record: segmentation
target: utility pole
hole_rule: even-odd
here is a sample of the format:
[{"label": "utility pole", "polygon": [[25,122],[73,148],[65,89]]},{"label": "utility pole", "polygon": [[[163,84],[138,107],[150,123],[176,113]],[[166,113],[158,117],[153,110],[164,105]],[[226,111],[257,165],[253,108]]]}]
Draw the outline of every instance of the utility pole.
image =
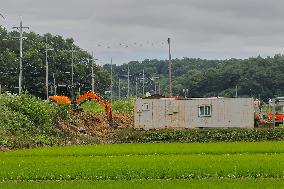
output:
[{"label": "utility pole", "polygon": [[142,84],[143,92],[143,98],[145,95],[145,77],[144,68],[143,70],[142,78],[142,82],[143,86]]},{"label": "utility pole", "polygon": [[55,74],[53,72],[53,81],[54,91],[54,95],[57,95],[57,89],[56,85]]},{"label": "utility pole", "polygon": [[23,55],[22,51],[23,35],[23,29],[29,29],[29,27],[24,27],[22,21],[22,17],[20,21],[20,26],[18,27],[13,27],[13,29],[18,29],[20,34],[20,38],[19,36],[20,42],[20,59],[19,74],[19,94],[21,94],[22,90],[22,74],[23,70],[22,65],[22,61]]},{"label": "utility pole", "polygon": [[94,92],[94,55],[92,51],[92,59],[91,70],[92,74],[91,72],[92,76],[91,77],[92,79],[92,92]]},{"label": "utility pole", "polygon": [[238,96],[238,86],[236,84],[235,95],[236,99]]},{"label": "utility pole", "polygon": [[74,96],[74,52],[78,51],[73,49],[75,48],[74,47],[72,42],[72,45],[71,50],[67,50],[67,52],[71,52],[71,97],[73,100]]},{"label": "utility pole", "polygon": [[49,89],[48,82],[49,84],[48,71],[48,51],[51,51],[55,49],[48,48],[47,43],[47,35],[46,37],[46,46],[45,50],[46,60],[46,98],[48,102],[49,100]]},{"label": "utility pole", "polygon": [[168,38],[168,44],[169,50],[168,48],[169,58],[169,88],[170,98],[172,95],[172,76],[171,63],[172,65],[171,59],[171,55],[170,42],[170,38]]},{"label": "utility pole", "polygon": [[113,80],[112,67],[112,57],[111,59],[111,88],[110,86],[111,90],[111,97],[110,98],[112,103],[113,93],[112,89],[113,87]]},{"label": "utility pole", "polygon": [[119,77],[118,84],[118,91],[119,95],[118,93],[119,99],[120,101],[121,99],[121,81]]},{"label": "utility pole", "polygon": [[272,101],[272,119],[273,125],[272,126],[274,129],[276,125],[275,120],[275,113],[276,109],[275,111],[276,107],[275,109],[276,105],[275,98],[273,98]]},{"label": "utility pole", "polygon": [[151,79],[154,83],[154,90],[156,95],[157,93],[157,83],[159,82],[155,81],[159,79],[159,77],[155,76],[154,75]]},{"label": "utility pole", "polygon": [[157,82],[155,80],[154,85],[155,94],[157,94],[157,84],[156,86]]},{"label": "utility pole", "polygon": [[91,59],[87,59],[89,63],[90,60],[91,62],[91,79],[92,79],[91,83],[92,87],[92,92],[96,91],[95,90],[95,86],[94,73],[94,61],[97,60],[99,60],[94,58],[94,54],[92,50],[92,58]]},{"label": "utility pole", "polygon": [[130,74],[129,63],[128,65],[128,72],[127,77],[128,87],[127,94],[127,98],[129,98],[130,92]]},{"label": "utility pole", "polygon": [[138,93],[137,95],[138,89],[138,84],[137,79],[136,77],[135,84],[135,95],[137,99],[137,97]]}]

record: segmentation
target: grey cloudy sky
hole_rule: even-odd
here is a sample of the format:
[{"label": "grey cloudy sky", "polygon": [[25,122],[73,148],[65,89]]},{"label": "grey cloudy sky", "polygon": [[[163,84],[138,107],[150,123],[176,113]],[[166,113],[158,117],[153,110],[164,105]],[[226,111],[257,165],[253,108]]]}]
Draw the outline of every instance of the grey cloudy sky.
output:
[{"label": "grey cloudy sky", "polygon": [[49,32],[55,35],[61,35],[74,38],[76,44],[89,51],[94,51],[97,58],[104,62],[108,62],[112,56],[115,63],[122,63],[131,60],[142,60],[146,58],[167,59],[167,48],[166,39],[171,36],[172,41],[172,58],[187,57],[194,57],[216,59],[233,58],[245,58],[251,56],[266,56],[284,52],[284,1],[278,0],[165,0],[41,0],[0,0],[0,11],[7,19],[1,20],[0,24],[11,30],[12,26],[18,25],[21,15],[25,25],[29,26],[31,31],[42,34]]}]

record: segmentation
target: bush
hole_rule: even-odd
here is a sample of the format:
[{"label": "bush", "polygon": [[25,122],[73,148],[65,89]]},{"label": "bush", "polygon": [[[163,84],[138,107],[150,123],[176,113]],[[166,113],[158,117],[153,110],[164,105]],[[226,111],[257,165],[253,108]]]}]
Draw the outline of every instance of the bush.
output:
[{"label": "bush", "polygon": [[[134,100],[136,99],[131,98],[127,100],[115,101],[112,104],[112,112],[126,113],[133,114],[134,106]],[[82,104],[81,107],[82,107],[84,111],[89,112],[97,113],[102,112],[106,111],[105,110],[97,101],[91,100],[92,101],[88,101]]]},{"label": "bush", "polygon": [[157,130],[143,131],[139,131],[132,129],[127,129],[117,130],[113,136],[113,140],[117,143],[133,143],[140,142],[138,143],[153,142],[227,142],[244,141],[248,142],[259,141],[284,141],[284,129],[267,129],[263,128],[261,129],[195,129],[179,130],[167,129]]},{"label": "bush", "polygon": [[56,109],[48,104],[48,103],[41,100],[31,95],[24,94],[19,96],[15,95],[0,95],[0,115],[4,114],[8,116],[5,118],[0,118],[1,123],[2,123],[8,127],[15,129],[25,129],[23,130],[31,129],[39,131],[45,131],[50,130],[56,118]]},{"label": "bush", "polygon": [[51,104],[47,102],[33,96],[27,94],[17,95],[4,94],[0,96],[0,146],[6,146],[10,148],[27,148],[35,146],[49,145],[53,145],[57,144],[62,136],[67,134],[61,130],[56,127],[58,120],[62,120],[68,119],[70,107],[68,106],[58,106],[55,104]]},{"label": "bush", "polygon": [[112,103],[112,110],[113,112],[126,113],[133,114],[134,108],[134,100],[136,99],[131,98],[131,99],[120,101],[116,101]]}]

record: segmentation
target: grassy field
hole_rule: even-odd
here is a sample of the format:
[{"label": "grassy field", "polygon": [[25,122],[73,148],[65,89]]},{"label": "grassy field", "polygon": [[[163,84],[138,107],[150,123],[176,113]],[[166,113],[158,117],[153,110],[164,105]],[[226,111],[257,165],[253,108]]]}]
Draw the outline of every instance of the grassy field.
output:
[{"label": "grassy field", "polygon": [[20,150],[0,153],[0,188],[111,188],[281,188],[284,183],[284,142],[257,142],[253,143],[240,142],[236,143],[169,143],[125,144],[85,146],[78,146],[42,148],[27,150]]}]

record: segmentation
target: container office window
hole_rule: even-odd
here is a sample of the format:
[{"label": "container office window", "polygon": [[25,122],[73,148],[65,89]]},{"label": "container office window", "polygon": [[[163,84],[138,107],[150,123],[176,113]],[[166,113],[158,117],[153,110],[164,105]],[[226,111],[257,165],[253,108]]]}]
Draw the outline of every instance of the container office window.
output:
[{"label": "container office window", "polygon": [[199,116],[202,117],[211,117],[212,111],[212,109],[210,105],[202,105],[198,107],[199,111]]},{"label": "container office window", "polygon": [[142,106],[142,110],[145,111],[149,111],[150,110],[150,106],[149,103],[143,103]]}]

